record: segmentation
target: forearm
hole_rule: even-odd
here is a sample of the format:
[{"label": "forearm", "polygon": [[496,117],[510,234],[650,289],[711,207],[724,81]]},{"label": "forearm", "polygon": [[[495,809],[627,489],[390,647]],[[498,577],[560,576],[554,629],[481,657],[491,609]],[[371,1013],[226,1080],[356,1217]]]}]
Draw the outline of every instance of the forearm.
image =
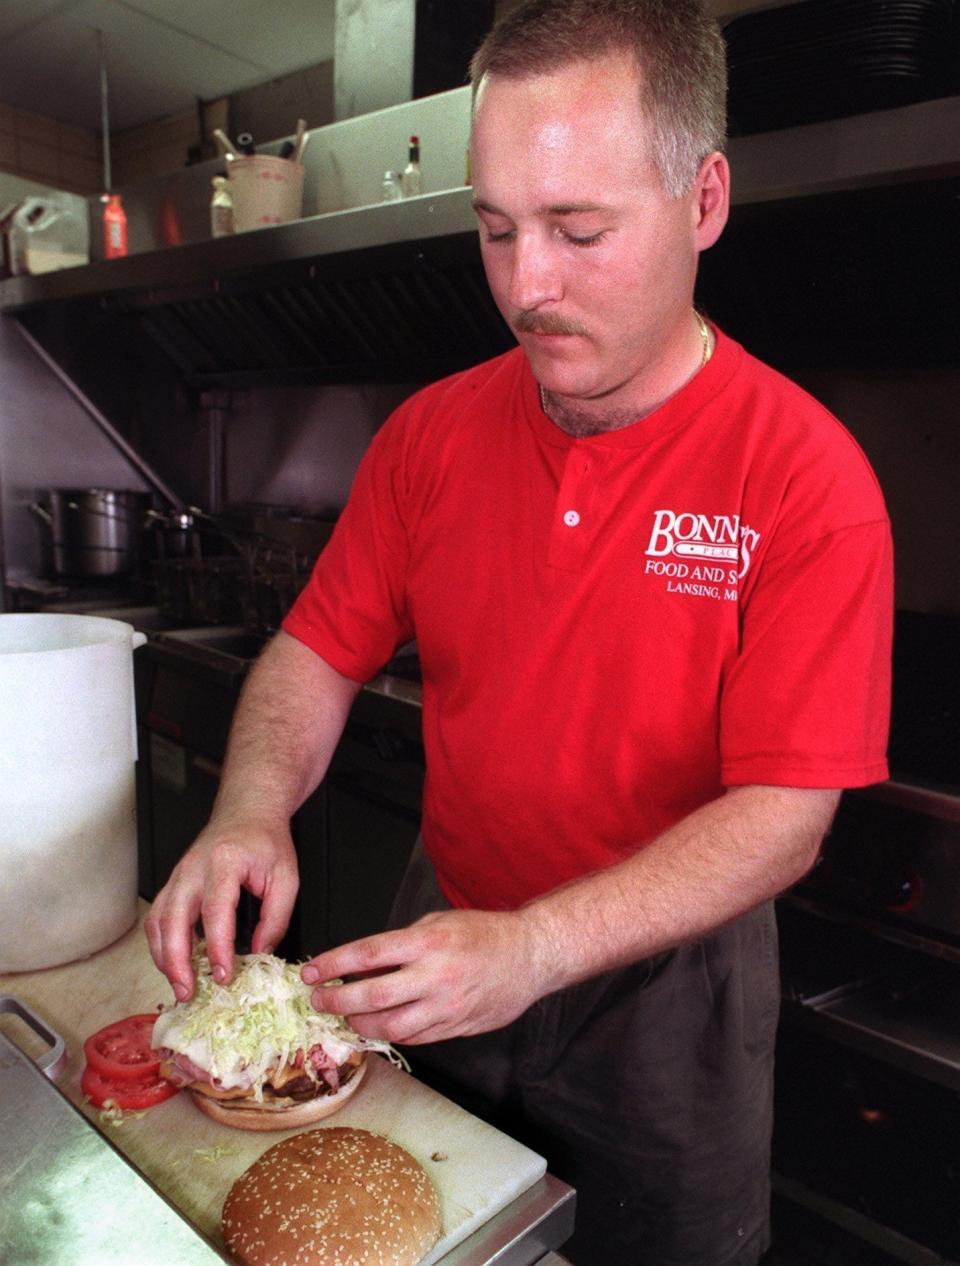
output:
[{"label": "forearm", "polygon": [[840,792],[756,786],[736,788],[693,813],[625,861],[560,888],[524,907],[519,913],[540,984],[537,992],[541,995],[617,966],[637,961],[698,938],[784,890],[801,877],[813,863],[836,806]]},{"label": "forearm", "polygon": [[266,823],[286,822],[323,778],[359,687],[356,683],[342,676],[302,643],[282,631],[270,642],[248,677],[236,709],[214,812],[214,820],[243,818]]},{"label": "forearm", "polygon": [[410,927],[371,936],[321,954],[304,970],[309,984],[358,974],[360,978],[344,985],[318,986],[313,994],[314,1006],[349,1016],[358,1032],[392,1041],[430,1042],[502,1027],[543,996],[614,967],[634,962],[703,936],[788,887],[810,868],[836,806],[839,792],[768,787],[746,787],[733,790],[689,816],[623,862],[557,889],[515,912],[445,911],[427,915]]}]

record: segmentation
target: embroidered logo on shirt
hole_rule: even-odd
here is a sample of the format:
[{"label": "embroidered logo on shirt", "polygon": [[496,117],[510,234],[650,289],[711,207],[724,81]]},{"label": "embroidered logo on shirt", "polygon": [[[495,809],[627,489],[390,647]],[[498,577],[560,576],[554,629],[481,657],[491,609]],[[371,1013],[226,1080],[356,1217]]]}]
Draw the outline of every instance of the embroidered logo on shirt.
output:
[{"label": "embroidered logo on shirt", "polygon": [[737,601],[739,582],[746,576],[761,534],[742,522],[739,515],[708,515],[687,511],[661,509],[654,512],[654,520],[646,550],[645,573],[665,578],[666,592],[708,597],[718,600]]}]

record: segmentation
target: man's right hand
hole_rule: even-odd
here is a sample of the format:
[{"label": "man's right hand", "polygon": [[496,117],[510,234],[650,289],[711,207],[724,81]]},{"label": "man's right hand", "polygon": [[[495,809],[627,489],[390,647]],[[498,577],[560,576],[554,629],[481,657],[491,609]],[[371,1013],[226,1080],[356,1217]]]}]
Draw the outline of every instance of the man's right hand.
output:
[{"label": "man's right hand", "polygon": [[287,929],[299,887],[296,857],[289,830],[213,819],[176,866],[164,888],[157,895],[144,925],[154,963],[168,978],[179,1001],[193,996],[195,982],[191,962],[193,928],[198,918],[202,921],[213,977],[223,983],[233,977],[237,903],[243,887],[262,900],[259,922],[254,932],[251,949],[255,952],[271,952]]},{"label": "man's right hand", "polygon": [[289,924],[298,886],[297,862],[289,827],[291,816],[322,780],[360,684],[341,675],[302,642],[280,630],[269,643],[246,678],[234,716],[213,816],[156,898],[145,925],[153,960],[170,981],[179,1000],[192,997],[195,983],[191,966],[192,928],[201,919],[214,978],[227,982],[232,977],[237,903],[243,887],[262,900],[260,920],[251,940],[254,952],[273,950]]}]

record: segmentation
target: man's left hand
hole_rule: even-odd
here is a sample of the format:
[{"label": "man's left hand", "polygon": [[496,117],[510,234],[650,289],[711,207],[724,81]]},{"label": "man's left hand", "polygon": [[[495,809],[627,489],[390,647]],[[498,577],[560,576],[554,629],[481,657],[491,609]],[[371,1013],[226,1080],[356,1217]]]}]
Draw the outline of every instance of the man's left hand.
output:
[{"label": "man's left hand", "polygon": [[510,913],[452,910],[428,914],[409,927],[364,938],[319,955],[303,967],[302,976],[308,985],[337,978],[360,977],[341,985],[318,985],[311,998],[315,1009],[348,1016],[353,1028],[363,1036],[410,1044],[430,1042],[497,1029],[512,1021],[546,991],[539,987],[531,934],[523,911]]}]

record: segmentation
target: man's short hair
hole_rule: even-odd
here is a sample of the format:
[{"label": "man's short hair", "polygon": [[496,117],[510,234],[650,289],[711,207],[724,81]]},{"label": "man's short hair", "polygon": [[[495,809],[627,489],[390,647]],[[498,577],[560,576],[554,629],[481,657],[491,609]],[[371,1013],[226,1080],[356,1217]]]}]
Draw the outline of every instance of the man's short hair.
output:
[{"label": "man's short hair", "polygon": [[552,72],[572,63],[594,60],[620,50],[634,55],[641,72],[641,106],[652,127],[653,157],[669,197],[680,197],[690,189],[705,155],[724,148],[726,136],[726,48],[717,23],[705,13],[700,0],[525,0],[496,24],[473,57],[469,73],[475,94],[485,73],[515,77]]}]

